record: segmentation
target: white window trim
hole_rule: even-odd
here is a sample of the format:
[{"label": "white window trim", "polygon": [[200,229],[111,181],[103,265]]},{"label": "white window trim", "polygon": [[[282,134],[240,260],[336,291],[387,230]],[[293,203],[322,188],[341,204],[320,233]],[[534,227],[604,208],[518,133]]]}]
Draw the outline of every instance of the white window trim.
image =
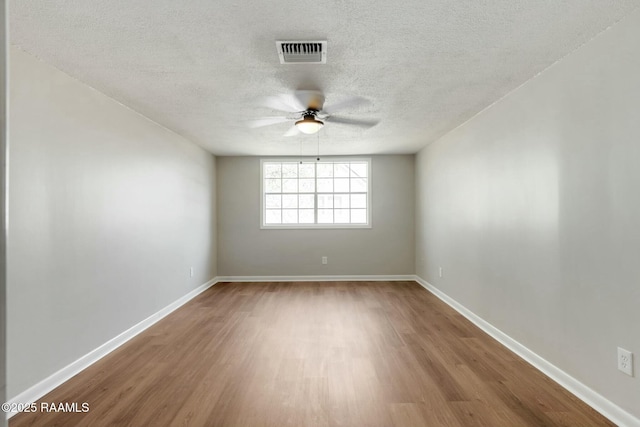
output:
[{"label": "white window trim", "polygon": [[[344,162],[362,161],[367,162],[368,167],[367,174],[367,224],[285,224],[269,225],[265,224],[265,213],[264,174],[264,163],[301,161],[306,162],[317,162],[316,157],[307,157],[303,158],[297,157],[291,157],[289,158],[263,158],[260,162],[260,229],[270,230],[275,229],[283,230],[288,229],[293,229],[297,230],[304,229],[368,229],[372,228],[372,196],[371,192],[372,170],[372,163],[371,158],[355,157],[325,157],[321,158],[320,162],[325,161],[337,163]],[[318,210],[317,205],[313,209]],[[318,194],[317,192],[312,194]]]}]

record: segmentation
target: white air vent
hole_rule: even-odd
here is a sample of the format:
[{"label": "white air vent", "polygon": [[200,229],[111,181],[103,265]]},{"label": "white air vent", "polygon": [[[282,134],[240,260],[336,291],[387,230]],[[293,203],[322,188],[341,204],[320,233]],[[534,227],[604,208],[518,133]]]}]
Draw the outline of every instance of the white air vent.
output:
[{"label": "white air vent", "polygon": [[279,58],[281,64],[298,64],[302,63],[309,64],[322,64],[326,63],[326,59],[327,41],[277,41],[276,44]]}]

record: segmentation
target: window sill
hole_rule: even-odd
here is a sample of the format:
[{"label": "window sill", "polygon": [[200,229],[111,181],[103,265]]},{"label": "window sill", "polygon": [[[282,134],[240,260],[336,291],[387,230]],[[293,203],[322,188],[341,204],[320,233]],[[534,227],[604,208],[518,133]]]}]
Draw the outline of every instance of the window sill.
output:
[{"label": "window sill", "polygon": [[297,224],[293,225],[261,225],[259,229],[270,230],[316,230],[339,229],[371,229],[373,225],[369,224],[346,224],[342,225],[338,224],[316,225],[304,225]]}]

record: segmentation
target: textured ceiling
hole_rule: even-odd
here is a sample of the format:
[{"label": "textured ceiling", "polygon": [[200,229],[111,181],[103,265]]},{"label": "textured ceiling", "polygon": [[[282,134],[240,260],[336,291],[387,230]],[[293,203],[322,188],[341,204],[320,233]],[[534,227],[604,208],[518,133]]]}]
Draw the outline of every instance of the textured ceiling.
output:
[{"label": "textured ceiling", "polygon": [[[459,1],[441,0],[408,0],[396,3],[377,0],[274,1],[201,0],[182,2],[171,0],[14,0],[10,6],[10,39],[11,43],[219,155],[283,155],[314,154],[319,140],[321,154],[412,153],[446,133],[625,16],[640,4],[640,0],[568,0],[558,1],[510,0]],[[257,129],[247,128],[245,119],[277,113],[256,103],[263,96],[292,92],[297,89],[320,89],[325,93],[327,106],[353,94],[368,98],[372,104],[340,115],[352,118],[380,118],[380,124],[367,130],[328,123],[318,136],[281,137],[290,125],[285,123]],[[274,42],[281,39],[328,40],[327,65],[280,65]]]}]

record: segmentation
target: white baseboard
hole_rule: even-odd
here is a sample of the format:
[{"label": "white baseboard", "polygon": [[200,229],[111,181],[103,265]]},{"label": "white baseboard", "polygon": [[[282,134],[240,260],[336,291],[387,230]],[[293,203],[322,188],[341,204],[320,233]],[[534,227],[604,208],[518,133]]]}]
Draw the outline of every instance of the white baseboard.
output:
[{"label": "white baseboard", "polygon": [[414,280],[492,337],[518,355],[590,406],[617,425],[623,427],[640,427],[640,419],[629,413],[549,362],[481,318],[437,288],[418,276],[414,276]]},{"label": "white baseboard", "polygon": [[[216,277],[207,282],[135,325],[100,346],[26,390],[11,399],[6,403],[20,403],[24,404],[36,402],[40,398],[116,349],[180,307],[192,299],[220,281]],[[12,417],[16,412],[7,412],[7,418]]]},{"label": "white baseboard", "polygon": [[415,275],[323,275],[305,275],[303,276],[221,276],[217,277],[217,282],[283,282],[306,281],[392,281],[415,281]]}]

